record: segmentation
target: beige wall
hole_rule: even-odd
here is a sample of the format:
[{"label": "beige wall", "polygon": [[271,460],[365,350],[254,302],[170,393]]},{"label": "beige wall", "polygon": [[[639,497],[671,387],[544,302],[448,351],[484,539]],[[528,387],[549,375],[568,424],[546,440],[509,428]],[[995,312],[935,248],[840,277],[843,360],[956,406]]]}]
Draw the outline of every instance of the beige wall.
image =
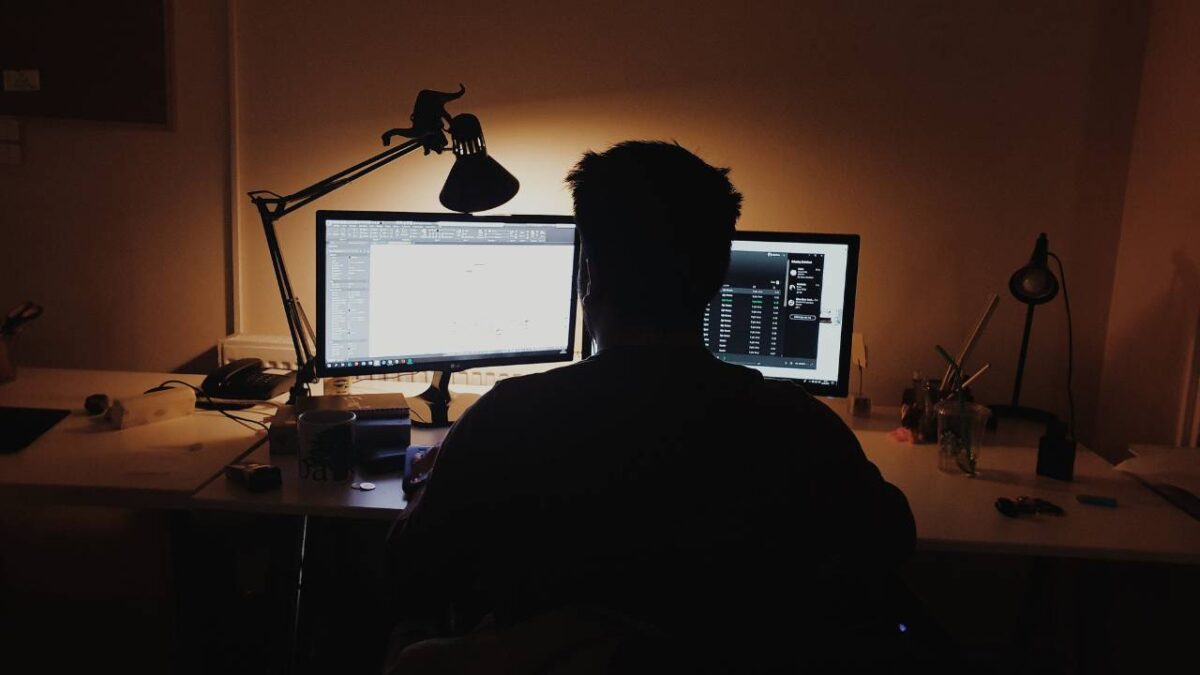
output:
[{"label": "beige wall", "polygon": [[1182,389],[1184,364],[1200,318],[1200,98],[1200,42],[1200,4],[1189,0],[1159,0],[1152,15],[1138,112],[1104,358],[1104,380],[1096,445],[1114,454],[1132,442],[1173,443]]},{"label": "beige wall", "polygon": [[174,124],[170,131],[92,122],[32,120],[23,124],[25,162],[0,166],[0,303],[4,310],[21,299],[34,299],[46,306],[45,315],[22,335],[15,352],[24,364],[171,371],[213,347],[226,332],[228,259],[228,75],[226,10],[224,1],[180,0],[173,2]]},{"label": "beige wall", "polygon": [[[994,365],[979,387],[982,398],[994,402],[1010,396],[1023,311],[1005,292],[1008,275],[1027,259],[1037,232],[1046,231],[1068,267],[1077,334],[1077,395],[1084,429],[1090,428],[1099,378],[1145,28],[1144,3],[1109,0],[938,3],[752,2],[442,2],[418,7],[412,3],[247,0],[238,6],[239,189],[295,190],[377,151],[380,131],[405,124],[417,90],[467,84],[468,95],[451,109],[480,115],[493,154],[522,180],[522,191],[504,210],[512,212],[570,212],[562,177],[581,152],[630,137],[675,139],[715,163],[733,167],[732,179],[747,195],[743,229],[857,232],[863,236],[857,328],[866,334],[872,358],[866,390],[882,403],[894,403],[914,368],[941,373],[933,344],[957,347],[990,292],[1003,293],[1003,302],[974,360]],[[441,210],[435,198],[450,159],[410,157],[320,201],[320,208]],[[257,218],[240,194],[240,326],[249,333],[285,331]],[[1023,402],[1066,412],[1065,320],[1061,301],[1038,311]],[[314,303],[313,206],[280,222],[282,244],[305,303]]]},{"label": "beige wall", "polygon": [[[1007,277],[1027,256],[1037,232],[1045,230],[1068,266],[1076,318],[1078,394],[1083,430],[1091,428],[1101,365],[1110,365],[1128,304],[1112,286],[1145,32],[1146,4],[1132,0],[1058,0],[1054,2],[920,3],[769,2],[479,3],[456,0],[415,8],[411,3],[244,0],[235,4],[236,118],[229,120],[226,3],[174,1],[175,123],[172,131],[158,131],[89,123],[33,121],[24,125],[26,163],[0,167],[1,304],[29,297],[46,303],[49,312],[21,338],[18,357],[26,364],[174,369],[212,346],[228,330],[227,301],[243,331],[282,333],[284,326],[257,219],[243,193],[252,188],[292,191],[377,151],[379,132],[405,123],[417,90],[468,84],[468,95],[452,109],[480,114],[493,153],[523,181],[522,193],[504,209],[513,212],[570,212],[561,177],[582,151],[631,137],[676,139],[711,161],[733,167],[733,178],[747,196],[743,229],[857,232],[864,236],[856,328],[866,334],[873,358],[866,389],[880,402],[894,402],[912,370],[941,371],[931,345],[956,346],[992,290],[1005,298],[975,359],[994,363],[980,387],[981,399],[1005,400],[1010,390],[1023,309],[1003,293]],[[451,159],[410,157],[319,202],[322,208],[440,210],[435,196]],[[1065,412],[1065,319],[1060,300],[1038,311],[1024,402]],[[280,222],[282,244],[305,302],[314,305],[313,210],[312,206]],[[1123,237],[1131,242],[1132,216],[1151,207],[1129,206]],[[229,141],[238,143],[230,197]],[[231,208],[237,215],[232,242],[224,229]],[[227,268],[236,268],[237,293],[229,289]]]}]

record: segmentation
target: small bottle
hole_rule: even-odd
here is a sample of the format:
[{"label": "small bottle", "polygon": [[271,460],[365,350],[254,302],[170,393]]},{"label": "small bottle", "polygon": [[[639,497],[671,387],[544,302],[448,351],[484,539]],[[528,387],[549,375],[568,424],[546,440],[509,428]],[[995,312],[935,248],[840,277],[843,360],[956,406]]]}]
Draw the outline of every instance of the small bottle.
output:
[{"label": "small bottle", "polygon": [[913,371],[911,402],[902,407],[901,425],[912,432],[914,441],[919,443],[920,426],[925,413],[922,403],[922,379],[920,371]]},{"label": "small bottle", "polygon": [[348,395],[350,392],[351,379],[348,377],[336,377],[332,378],[327,378],[324,382],[325,387],[324,392],[325,395]]},{"label": "small bottle", "polygon": [[921,412],[918,429],[916,433],[916,441],[920,443],[931,443],[936,441],[937,431],[937,417],[935,396],[932,381],[921,381],[918,398]]}]

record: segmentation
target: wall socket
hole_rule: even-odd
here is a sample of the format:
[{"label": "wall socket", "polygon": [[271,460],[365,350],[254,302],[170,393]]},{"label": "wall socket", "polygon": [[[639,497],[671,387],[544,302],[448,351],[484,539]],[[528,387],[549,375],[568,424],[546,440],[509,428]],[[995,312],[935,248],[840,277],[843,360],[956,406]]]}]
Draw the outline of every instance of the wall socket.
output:
[{"label": "wall socket", "polygon": [[40,71],[37,69],[4,69],[2,77],[3,81],[3,90],[6,92],[36,92],[40,91]]}]

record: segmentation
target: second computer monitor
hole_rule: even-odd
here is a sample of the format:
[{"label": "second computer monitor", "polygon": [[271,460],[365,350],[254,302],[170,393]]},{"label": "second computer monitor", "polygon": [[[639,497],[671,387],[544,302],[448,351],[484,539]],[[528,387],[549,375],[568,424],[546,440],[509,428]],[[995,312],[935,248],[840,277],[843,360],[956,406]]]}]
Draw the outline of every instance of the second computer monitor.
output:
[{"label": "second computer monitor", "polygon": [[567,216],[475,216],[455,214],[337,211],[319,211],[317,217],[318,277],[317,373],[324,377],[412,371],[456,371],[478,366],[566,361],[573,357],[577,250],[574,220]]},{"label": "second computer monitor", "polygon": [[763,232],[737,232],[732,243],[730,266],[724,283],[706,309],[703,325],[704,339],[711,353],[725,361],[754,368],[768,377],[798,381],[813,395],[844,396],[848,393],[850,352],[858,260],[859,236],[847,235]]}]

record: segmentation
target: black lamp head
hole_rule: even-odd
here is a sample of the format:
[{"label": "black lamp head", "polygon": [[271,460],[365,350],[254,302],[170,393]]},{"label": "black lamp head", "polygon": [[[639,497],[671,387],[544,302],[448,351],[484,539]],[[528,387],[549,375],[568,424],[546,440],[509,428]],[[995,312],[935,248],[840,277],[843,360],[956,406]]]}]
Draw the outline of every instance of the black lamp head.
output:
[{"label": "black lamp head", "polygon": [[1028,305],[1039,305],[1050,301],[1058,294],[1059,282],[1048,267],[1048,238],[1044,232],[1039,236],[1029,263],[1012,274],[1009,283],[1009,290],[1015,298]]},{"label": "black lamp head", "polygon": [[479,120],[474,115],[465,113],[454,116],[450,123],[450,129],[455,160],[439,197],[441,204],[451,211],[471,213],[495,208],[509,201],[519,190],[519,181],[496,161],[488,155]]}]

